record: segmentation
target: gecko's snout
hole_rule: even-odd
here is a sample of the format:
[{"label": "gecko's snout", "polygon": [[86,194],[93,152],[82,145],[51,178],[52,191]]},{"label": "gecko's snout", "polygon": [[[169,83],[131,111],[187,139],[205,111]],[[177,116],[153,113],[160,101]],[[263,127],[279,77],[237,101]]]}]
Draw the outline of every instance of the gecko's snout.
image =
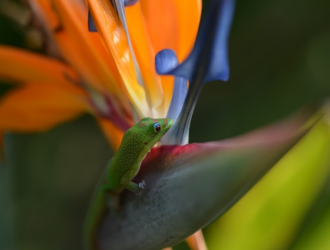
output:
[{"label": "gecko's snout", "polygon": [[172,127],[171,126],[173,125],[174,121],[173,119],[169,118],[167,118],[168,122],[168,126]]},{"label": "gecko's snout", "polygon": [[170,118],[165,118],[164,120],[163,129],[167,131],[171,128],[174,122],[174,120]]}]

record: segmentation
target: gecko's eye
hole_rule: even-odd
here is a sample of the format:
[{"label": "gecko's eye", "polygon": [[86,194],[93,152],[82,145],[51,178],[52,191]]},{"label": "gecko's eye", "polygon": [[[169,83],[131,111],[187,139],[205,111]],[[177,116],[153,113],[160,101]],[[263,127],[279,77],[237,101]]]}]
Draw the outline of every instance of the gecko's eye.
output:
[{"label": "gecko's eye", "polygon": [[161,130],[161,125],[158,123],[156,123],[153,125],[155,132],[159,133]]}]

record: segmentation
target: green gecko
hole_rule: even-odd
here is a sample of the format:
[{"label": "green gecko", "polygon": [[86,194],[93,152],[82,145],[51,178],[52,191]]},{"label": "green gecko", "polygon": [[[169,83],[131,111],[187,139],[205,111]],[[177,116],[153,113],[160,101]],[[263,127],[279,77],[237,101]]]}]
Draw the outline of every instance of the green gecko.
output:
[{"label": "green gecko", "polygon": [[[98,187],[95,195],[88,212],[85,224],[84,233],[84,240],[85,250],[97,250],[96,237],[99,224],[106,210],[109,206],[107,200],[111,199],[114,200],[119,194],[125,188],[132,192],[136,193],[145,188],[146,185],[144,181],[138,184],[131,181],[137,174],[140,168],[141,163],[150,150],[162,137],[170,129],[173,124],[173,120],[169,118],[156,119],[148,118],[143,118],[143,119],[126,131],[124,135],[120,146],[117,152],[107,165],[106,173]],[[115,206],[110,205],[110,209],[116,207],[116,204],[112,204]]]}]

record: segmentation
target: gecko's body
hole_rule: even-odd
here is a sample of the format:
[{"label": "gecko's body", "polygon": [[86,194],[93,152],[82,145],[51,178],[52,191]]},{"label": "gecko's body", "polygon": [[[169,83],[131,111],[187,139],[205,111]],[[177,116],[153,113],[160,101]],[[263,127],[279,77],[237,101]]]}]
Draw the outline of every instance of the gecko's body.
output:
[{"label": "gecko's body", "polygon": [[123,138],[120,146],[117,152],[107,166],[106,173],[98,187],[90,208],[88,212],[84,231],[85,249],[88,250],[98,250],[96,243],[96,236],[100,222],[107,208],[107,200],[110,197],[114,198],[117,195],[125,188],[133,192],[137,192],[145,187],[145,182],[138,184],[131,181],[138,173],[141,164],[146,155],[150,150],[171,127],[173,123],[173,119],[159,119],[145,118],[126,131]]}]

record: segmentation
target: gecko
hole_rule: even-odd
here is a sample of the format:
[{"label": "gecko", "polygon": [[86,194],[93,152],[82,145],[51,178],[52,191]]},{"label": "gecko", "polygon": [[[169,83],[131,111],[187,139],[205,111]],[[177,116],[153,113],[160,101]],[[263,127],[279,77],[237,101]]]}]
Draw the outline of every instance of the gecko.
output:
[{"label": "gecko", "polygon": [[106,169],[105,175],[103,176],[94,196],[87,214],[84,229],[84,244],[85,250],[97,250],[96,236],[101,221],[107,209],[117,209],[117,205],[107,201],[113,201],[116,203],[120,193],[125,189],[126,189],[134,193],[137,193],[146,187],[146,183],[143,181],[140,183],[136,183],[132,181],[139,171],[142,161],[151,149],[166,133],[172,126],[174,121],[169,118],[161,118],[155,119],[147,117],[141,120],[125,132],[121,143],[117,152],[109,162]]}]

